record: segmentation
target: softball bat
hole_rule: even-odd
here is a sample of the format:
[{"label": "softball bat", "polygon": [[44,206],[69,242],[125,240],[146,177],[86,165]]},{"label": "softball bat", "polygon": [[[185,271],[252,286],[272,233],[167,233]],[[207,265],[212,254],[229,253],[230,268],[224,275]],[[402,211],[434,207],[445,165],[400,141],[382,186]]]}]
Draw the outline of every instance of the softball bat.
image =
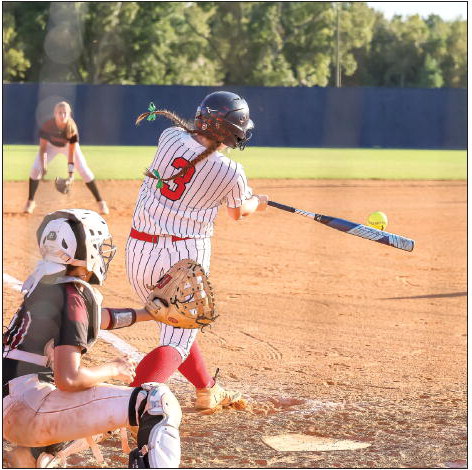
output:
[{"label": "softball bat", "polygon": [[320,223],[343,232],[402,250],[410,252],[414,249],[415,244],[414,240],[398,235],[376,229],[375,228],[353,222],[340,218],[332,217],[302,210],[283,204],[269,200],[268,205],[282,210],[311,218]]}]

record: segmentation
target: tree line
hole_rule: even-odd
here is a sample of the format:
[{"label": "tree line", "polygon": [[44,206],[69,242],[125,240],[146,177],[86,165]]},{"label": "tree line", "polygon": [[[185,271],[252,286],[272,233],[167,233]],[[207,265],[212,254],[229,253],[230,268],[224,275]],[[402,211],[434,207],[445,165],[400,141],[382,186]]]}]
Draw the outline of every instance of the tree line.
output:
[{"label": "tree line", "polygon": [[435,14],[423,19],[417,15],[406,17],[396,16],[389,20],[363,2],[3,2],[3,82],[36,82],[40,81],[106,84],[119,84],[289,86],[335,86],[338,63],[343,86],[426,87],[467,87],[467,26],[465,20],[445,21]]}]

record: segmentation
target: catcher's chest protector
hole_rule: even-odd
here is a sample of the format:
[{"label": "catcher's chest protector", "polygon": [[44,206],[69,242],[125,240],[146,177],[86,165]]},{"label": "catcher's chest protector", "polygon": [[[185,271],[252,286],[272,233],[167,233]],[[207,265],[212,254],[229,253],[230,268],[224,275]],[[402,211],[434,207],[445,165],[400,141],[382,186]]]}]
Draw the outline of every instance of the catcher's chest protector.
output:
[{"label": "catcher's chest protector", "polygon": [[73,283],[77,283],[83,286],[82,294],[85,298],[87,302],[87,311],[89,323],[88,327],[87,344],[87,348],[90,349],[97,340],[101,322],[101,308],[103,297],[99,291],[86,282],[75,277],[68,276],[64,276],[57,279],[55,283],[57,284],[73,282]]}]

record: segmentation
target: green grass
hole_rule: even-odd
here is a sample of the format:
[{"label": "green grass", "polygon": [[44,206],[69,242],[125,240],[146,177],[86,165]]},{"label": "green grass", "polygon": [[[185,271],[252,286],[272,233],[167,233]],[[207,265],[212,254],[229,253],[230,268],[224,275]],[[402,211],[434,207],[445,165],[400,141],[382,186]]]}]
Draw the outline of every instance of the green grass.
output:
[{"label": "green grass", "polygon": [[[249,147],[243,152],[232,150],[229,156],[243,164],[249,178],[297,178],[320,179],[441,179],[462,180],[467,178],[467,152],[463,150],[403,150],[381,149],[337,149],[315,148],[279,148]],[[152,161],[156,147],[94,146],[83,146],[82,150],[97,179],[141,179],[143,170]],[[38,146],[6,145],[3,148],[3,179],[11,181],[27,180]],[[66,176],[67,169],[66,158],[58,155],[50,165],[47,177]]]}]

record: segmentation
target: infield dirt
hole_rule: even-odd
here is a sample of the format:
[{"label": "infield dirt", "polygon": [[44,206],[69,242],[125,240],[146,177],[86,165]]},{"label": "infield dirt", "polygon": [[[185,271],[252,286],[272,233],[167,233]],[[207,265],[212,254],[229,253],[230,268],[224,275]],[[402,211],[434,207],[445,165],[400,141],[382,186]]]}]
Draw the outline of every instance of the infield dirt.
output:
[{"label": "infield dirt", "polygon": [[[182,405],[182,467],[209,468],[242,468],[265,467],[292,468],[394,468],[467,467],[467,185],[466,181],[252,180],[254,192],[270,194],[270,199],[303,209],[364,223],[369,213],[380,210],[388,214],[388,231],[416,239],[415,251],[408,253],[342,233],[310,220],[271,208],[237,223],[221,212],[218,216],[213,240],[212,275],[220,316],[213,327],[197,336],[211,371],[220,368],[220,384],[243,392],[249,404],[245,411],[227,410],[205,416],[193,411],[194,391],[179,375],[171,379],[171,386]],[[27,193],[27,183],[3,182],[3,272],[23,281],[39,259],[34,233],[45,213],[70,206],[97,209],[90,194],[81,182],[75,182],[72,194],[63,196],[53,190],[52,181],[40,184],[35,215],[21,214]],[[100,187],[112,211],[106,218],[119,250],[102,291],[106,307],[139,306],[139,302],[125,276],[124,250],[140,181],[100,181]],[[261,437],[292,433],[370,443],[370,447],[347,451],[309,452],[279,452],[264,444]],[[115,333],[144,354],[157,346],[157,327],[147,322]],[[117,439],[111,439],[102,446],[107,467],[126,467],[127,461]],[[18,306],[21,295],[3,284],[4,327]],[[86,362],[90,364],[105,361],[117,353],[113,347],[99,340]],[[97,467],[89,450],[68,460],[69,466]]]}]

